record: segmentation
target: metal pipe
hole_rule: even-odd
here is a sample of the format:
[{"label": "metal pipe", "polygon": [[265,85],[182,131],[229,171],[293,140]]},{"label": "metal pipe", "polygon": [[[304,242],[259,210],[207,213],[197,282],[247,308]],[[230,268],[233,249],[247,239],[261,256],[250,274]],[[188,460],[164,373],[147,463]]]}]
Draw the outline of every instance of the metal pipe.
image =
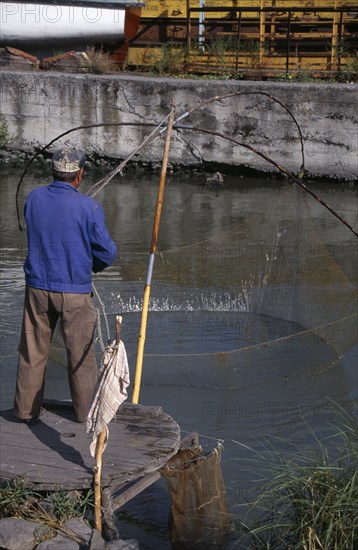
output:
[{"label": "metal pipe", "polygon": [[288,74],[289,70],[289,66],[290,48],[291,24],[291,11],[289,8],[288,13],[287,31],[286,46],[286,75]]},{"label": "metal pipe", "polygon": [[242,11],[240,8],[239,13],[238,22],[237,41],[236,60],[236,73],[238,73],[239,63],[240,49],[241,33],[242,15]]},{"label": "metal pipe", "polygon": [[205,0],[199,0],[200,11],[199,14],[199,37],[198,41],[199,45],[199,50],[203,52],[204,50],[204,26],[205,16],[204,14]]},{"label": "metal pipe", "polygon": [[343,13],[341,10],[340,15],[339,24],[338,43],[338,71],[342,70],[341,69],[341,64],[343,49],[343,38],[342,40],[343,32]]}]

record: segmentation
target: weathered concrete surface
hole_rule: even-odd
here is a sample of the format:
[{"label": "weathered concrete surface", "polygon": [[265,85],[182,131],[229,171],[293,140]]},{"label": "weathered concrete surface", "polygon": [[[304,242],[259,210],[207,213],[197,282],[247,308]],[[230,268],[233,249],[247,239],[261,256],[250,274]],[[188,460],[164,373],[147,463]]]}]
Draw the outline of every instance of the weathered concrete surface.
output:
[{"label": "weathered concrete surface", "polygon": [[[298,172],[301,164],[301,155],[297,129],[287,112],[270,98],[253,92],[262,92],[273,96],[291,110],[301,128],[304,139],[306,160],[305,167],[311,176],[325,176],[343,179],[355,179],[357,171],[357,86],[353,84],[304,84],[259,82],[187,80],[152,78],[125,75],[107,76],[13,72],[6,71],[1,76],[2,113],[13,139],[9,145],[10,149],[25,151],[45,144],[62,132],[79,125],[99,123],[142,122],[159,122],[169,112],[171,99],[175,97],[178,115],[214,96],[239,92],[245,94],[210,103],[183,120],[183,124],[207,129],[222,133],[257,149],[291,171]],[[218,163],[233,166],[245,166],[259,170],[269,171],[273,169],[266,161],[250,151],[221,138],[201,133],[182,130],[175,132],[169,160],[174,164],[194,165],[204,163]],[[79,131],[64,139],[89,153],[111,158],[125,158],[150,132],[149,127],[97,128]],[[157,139],[154,143],[142,150],[136,159],[143,161],[157,162],[162,158],[163,139]]]}]

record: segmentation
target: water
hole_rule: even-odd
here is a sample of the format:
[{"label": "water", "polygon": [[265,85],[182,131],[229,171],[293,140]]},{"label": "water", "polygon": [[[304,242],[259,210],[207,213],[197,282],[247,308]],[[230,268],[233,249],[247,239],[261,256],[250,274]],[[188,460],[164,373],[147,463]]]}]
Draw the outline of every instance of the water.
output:
[{"label": "water", "polygon": [[[305,446],[312,438],[307,429],[308,423],[322,439],[331,434],[337,406],[355,411],[358,394],[357,361],[357,328],[351,321],[353,306],[351,295],[356,269],[356,241],[344,227],[312,199],[292,190],[292,186],[275,180],[226,177],[224,188],[203,187],[194,181],[176,176],[168,178],[154,271],[140,402],[160,406],[177,420],[184,432],[198,431],[206,451],[212,449],[219,438],[225,440],[222,467],[230,508],[234,518],[240,518],[241,504],[255,496],[262,466],[249,467],[253,453],[249,449],[261,450],[267,439],[274,437],[276,449],[283,452],[288,445]],[[123,314],[123,339],[126,345],[133,377],[142,298],[157,192],[158,176],[132,171],[110,184],[97,198],[103,205],[111,234],[118,245],[119,256],[114,266],[94,279],[104,305],[113,335],[115,313]],[[7,168],[2,171],[1,196],[1,407],[12,407],[24,286],[22,266],[26,251],[26,237],[17,228],[15,208],[15,189],[21,170]],[[140,539],[141,549],[170,549],[167,533],[167,519],[170,502],[164,481],[160,481],[126,506],[119,515],[121,535]],[[60,335],[55,333],[47,374],[46,397],[61,399],[69,396],[64,370],[65,360]],[[327,184],[310,186],[354,225],[356,209],[356,191],[349,184]],[[49,180],[48,166],[31,171],[20,194],[20,203],[35,184]],[[93,170],[86,176],[83,191],[103,174]],[[105,322],[102,314],[102,330],[106,338]]]}]

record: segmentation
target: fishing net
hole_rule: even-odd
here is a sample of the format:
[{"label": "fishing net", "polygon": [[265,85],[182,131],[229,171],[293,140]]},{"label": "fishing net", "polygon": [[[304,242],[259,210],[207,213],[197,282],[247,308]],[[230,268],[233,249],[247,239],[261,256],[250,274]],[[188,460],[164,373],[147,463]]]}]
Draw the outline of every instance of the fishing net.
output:
[{"label": "fishing net", "polygon": [[[357,239],[345,226],[303,190],[290,181],[272,180],[257,184],[231,177],[232,193],[226,196],[226,186],[201,193],[199,187],[188,187],[187,196],[180,196],[177,187],[169,184],[166,193],[153,278],[143,368],[142,387],[158,386],[187,389],[212,390],[238,389],[259,384],[266,384],[325,374],[357,341],[357,306],[356,302],[357,252]],[[147,264],[147,251],[131,240],[123,253],[120,247],[126,244],[126,236],[120,241],[118,264],[98,278],[95,283],[102,306],[97,299],[104,342],[107,338],[105,319],[113,333],[116,314],[125,314],[124,335],[132,378],[134,371],[142,305],[143,285]],[[109,201],[116,218],[129,226],[139,213],[128,210],[128,202],[112,198],[129,192],[114,186],[100,199]],[[137,209],[147,225],[143,230],[150,236],[156,195],[156,186],[151,190],[147,188],[146,193],[136,193]],[[53,340],[52,365],[66,365],[61,335],[56,333]],[[353,208],[343,210],[347,220],[355,227],[355,188],[344,186]],[[316,191],[340,212],[342,194],[327,193],[323,184]],[[103,352],[98,345],[98,361]]]},{"label": "fishing net", "polygon": [[[142,384],[179,385],[200,388],[237,388],[260,383],[292,379],[324,372],[333,366],[357,340],[356,307],[356,264],[357,240],[354,234],[311,196],[295,183],[292,175],[284,183],[274,178],[261,192],[260,201],[255,204],[255,194],[249,186],[241,190],[239,176],[233,178],[238,195],[225,203],[225,190],[213,189],[211,198],[202,198],[195,192],[182,203],[166,193],[155,266]],[[136,250],[136,227],[129,240],[131,248],[125,256],[119,258],[119,270],[123,275],[119,293],[113,292],[113,280],[118,285],[118,269],[108,270],[96,283],[105,311],[110,314],[127,313],[125,334],[130,364],[133,365],[138,335],[143,287],[138,282],[144,279],[147,265],[147,252]],[[107,209],[121,226],[129,225],[132,218],[149,215],[147,233],[151,233],[155,196],[147,193],[137,192],[138,209],[132,214],[121,192],[121,201],[117,191]],[[266,100],[275,101],[277,109],[284,113],[285,123],[275,125],[284,143],[285,135],[297,137],[297,170],[304,170],[303,137],[297,121],[287,107],[264,92],[251,93],[254,108]],[[229,122],[233,114],[230,98],[246,92],[236,92],[208,100],[190,109],[190,121],[201,120],[198,114],[204,106],[209,112],[214,100],[227,98],[222,106]],[[250,163],[250,156],[260,154],[253,148],[243,144],[241,161]],[[264,154],[269,155],[272,134],[268,129],[260,146]],[[176,126],[179,135],[190,141],[194,128]],[[238,144],[224,139],[223,144],[229,159]],[[356,226],[355,212],[354,208],[344,214],[351,225]],[[332,194],[328,200],[338,212],[341,208]],[[166,118],[147,138],[162,131]],[[209,216],[212,230],[201,232]],[[108,181],[118,167],[99,182]],[[109,187],[99,200],[104,201],[110,191]],[[118,233],[118,242],[122,244],[122,232]],[[193,229],[187,236],[186,224]],[[325,191],[323,186],[319,192],[324,196]]]},{"label": "fishing net", "polygon": [[175,457],[171,459],[161,471],[167,482],[172,502],[169,519],[169,533],[172,547],[184,550],[193,548],[198,549],[223,548],[228,535],[232,528],[232,523],[229,515],[225,487],[220,465],[221,459],[222,444],[219,442],[216,448],[210,452],[204,452],[199,445],[179,450]]},{"label": "fishing net", "polygon": [[[236,388],[323,373],[332,367],[357,340],[356,285],[355,257],[357,249],[355,236],[311,197],[292,183],[281,184],[277,183],[267,186],[259,206],[248,188],[238,195],[238,204],[218,205],[219,212],[226,208],[228,218],[213,222],[211,235],[207,239],[164,250],[170,231],[180,232],[186,220],[179,217],[163,222],[161,244],[162,250],[157,256],[148,323],[143,380],[143,384],[207,388]],[[123,313],[127,312],[131,360],[133,364],[140,317],[141,302],[137,286],[123,283],[119,295],[115,297],[109,291],[108,283],[103,282],[100,292],[105,302]],[[123,268],[134,278],[145,273],[146,256],[127,255]],[[193,216],[201,208],[199,204],[186,215]],[[200,216],[197,229],[200,235]],[[216,199],[220,203],[220,191]],[[200,280],[200,291],[196,286]],[[353,224],[354,209],[351,214]]]},{"label": "fishing net", "polygon": [[[238,174],[233,180],[236,194],[226,195],[226,184],[201,195],[193,186],[191,196],[183,197],[167,189],[155,265],[143,369],[142,386],[174,387],[172,396],[180,403],[179,387],[188,395],[188,388],[196,389],[191,395],[202,411],[202,422],[216,403],[208,398],[222,396],[220,407],[230,400],[222,390],[239,390],[249,386],[323,375],[357,342],[356,266],[357,238],[342,223],[291,180],[272,180],[255,194],[255,183],[241,184]],[[219,547],[231,527],[220,468],[221,447],[205,454],[201,449],[184,451],[164,471],[172,497],[171,518],[171,537],[174,546],[193,548]],[[150,235],[156,196],[138,186],[137,210],[131,212],[122,189],[113,191],[106,211],[112,214],[119,242],[128,238],[131,249],[119,259],[119,263],[96,280],[98,307],[103,321],[110,317],[109,326],[113,327],[115,314],[125,315],[124,334],[131,371],[134,367],[142,306],[143,283],[147,264],[147,252],[137,248],[137,228],[124,237],[122,228],[148,215],[146,234]],[[352,193],[352,208],[344,213],[351,225],[356,226],[353,189]],[[328,199],[339,212],[341,206],[331,193]],[[269,152],[272,133],[268,130],[265,150]],[[201,402],[197,390],[208,390]],[[283,133],[292,132],[283,124],[278,126]],[[228,160],[232,152],[231,145],[226,144]],[[254,152],[245,152],[243,163]],[[57,364],[62,363],[58,356],[51,355]],[[320,195],[327,195],[322,185]],[[53,349],[58,354],[55,339]]]}]

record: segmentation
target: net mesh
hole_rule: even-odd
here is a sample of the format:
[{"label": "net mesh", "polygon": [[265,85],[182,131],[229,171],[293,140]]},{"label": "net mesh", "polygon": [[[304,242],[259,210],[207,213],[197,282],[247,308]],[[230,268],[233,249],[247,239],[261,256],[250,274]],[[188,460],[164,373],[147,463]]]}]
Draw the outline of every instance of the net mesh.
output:
[{"label": "net mesh", "polygon": [[169,533],[172,547],[183,550],[192,548],[201,549],[224,547],[232,527],[232,523],[229,515],[225,487],[220,465],[222,446],[220,442],[212,452],[204,452],[199,445],[181,450],[171,459],[161,471],[167,482],[172,502],[169,519]]},{"label": "net mesh", "polygon": [[[159,237],[159,250],[155,264],[143,368],[142,384],[208,388],[234,389],[251,385],[298,378],[324,372],[336,364],[340,357],[357,342],[356,265],[357,239],[347,228],[300,188],[290,183],[270,185],[265,192],[265,206],[246,204],[245,196],[240,195],[239,213],[227,211],[227,220],[213,224],[212,234],[207,238],[165,250],[167,230],[164,226]],[[109,273],[95,284],[107,312],[110,327],[114,327],[114,314],[124,314],[123,338],[126,343],[131,371],[134,367],[140,320],[142,284],[118,282],[118,273]],[[120,265],[129,280],[144,279],[148,254],[128,253]],[[354,225],[354,207],[348,219]],[[331,193],[332,206],[339,209]],[[120,289],[120,293],[113,293],[113,286]]]},{"label": "net mesh", "polygon": [[[241,215],[225,221],[223,231],[217,231],[219,223],[207,239],[161,251],[157,255],[147,331],[147,340],[143,369],[142,385],[175,386],[175,397],[179,403],[177,387],[196,388],[193,399],[200,402],[200,394],[197,390],[215,390],[215,398],[222,394],[223,405],[229,400],[227,394],[216,390],[239,389],[258,384],[269,384],[279,380],[290,380],[324,373],[338,362],[341,356],[357,342],[356,265],[357,240],[345,227],[299,188],[287,183],[276,195],[271,186],[267,193],[265,207],[240,204]],[[174,548],[197,548],[224,547],[224,541],[230,530],[230,520],[220,466],[221,447],[210,453],[203,453],[201,449],[187,449],[177,455],[164,471],[171,496],[170,537]],[[123,313],[124,320],[122,336],[128,350],[130,365],[134,365],[142,304],[137,285],[121,283],[120,294],[113,296],[113,280],[118,287],[118,274],[109,274],[107,280],[99,281],[98,290],[104,304],[108,307],[110,326],[114,327],[114,314]],[[145,275],[147,254],[129,254],[123,264],[129,279],[134,280]],[[211,414],[207,407],[204,414]]]},{"label": "net mesh", "polygon": [[[242,219],[236,220],[231,229],[210,236],[208,240],[161,252],[156,262],[154,280],[160,283],[174,283],[180,286],[178,292],[172,289],[172,302],[162,309],[168,323],[168,313],[176,311],[178,332],[195,334],[198,344],[194,351],[186,349],[185,336],[178,344],[175,339],[170,353],[162,351],[158,338],[159,314],[155,311],[161,309],[160,291],[154,291],[151,306],[153,319],[149,321],[147,341],[154,343],[146,347],[144,383],[154,383],[153,373],[157,383],[170,385],[173,378],[173,372],[181,372],[183,385],[202,387],[217,387],[220,378],[222,388],[233,388],[258,383],[270,382],[276,378],[287,379],[323,372],[334,365],[339,359],[357,340],[356,276],[353,263],[345,260],[357,253],[356,237],[301,189],[289,182],[278,198],[268,193],[265,210],[253,210],[247,215],[242,204]],[[199,296],[186,289],[193,288],[199,279],[205,282]],[[205,381],[203,381],[201,368],[205,368]]]}]

